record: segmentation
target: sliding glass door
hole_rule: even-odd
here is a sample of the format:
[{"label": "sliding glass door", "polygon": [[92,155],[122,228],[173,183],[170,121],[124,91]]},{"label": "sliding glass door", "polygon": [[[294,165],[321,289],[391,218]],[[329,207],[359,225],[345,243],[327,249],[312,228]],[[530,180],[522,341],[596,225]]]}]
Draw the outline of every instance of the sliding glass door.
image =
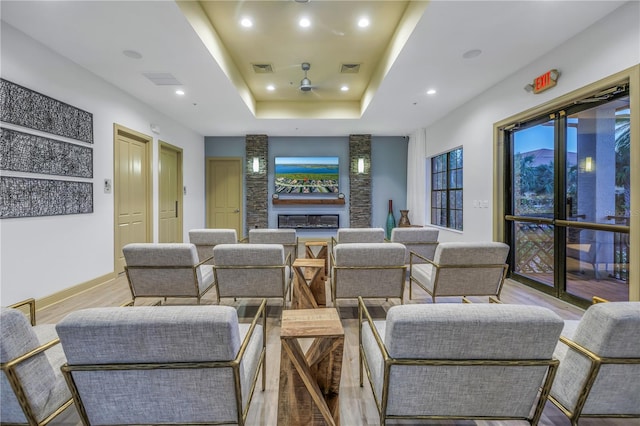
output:
[{"label": "sliding glass door", "polygon": [[518,123],[505,130],[508,143],[507,157],[506,208],[506,238],[512,249],[510,258],[513,277],[556,296],[585,304],[595,295],[611,300],[628,300],[629,228],[631,183],[630,178],[630,110],[627,86],[618,86],[585,99],[578,100],[564,109],[525,123]]}]

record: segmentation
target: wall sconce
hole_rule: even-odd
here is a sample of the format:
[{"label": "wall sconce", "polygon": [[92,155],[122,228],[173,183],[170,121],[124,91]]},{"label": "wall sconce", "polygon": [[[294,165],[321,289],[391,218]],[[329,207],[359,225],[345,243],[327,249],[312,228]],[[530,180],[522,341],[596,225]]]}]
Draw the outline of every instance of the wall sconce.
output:
[{"label": "wall sconce", "polygon": [[364,172],[364,158],[359,158],[357,164],[357,170],[359,174],[365,173]]},{"label": "wall sconce", "polygon": [[584,168],[586,172],[592,172],[593,170],[593,161],[592,157],[586,157],[585,162],[585,168]]},{"label": "wall sconce", "polygon": [[253,157],[252,164],[252,170],[254,173],[258,173],[260,169],[259,162],[259,158],[257,157]]}]

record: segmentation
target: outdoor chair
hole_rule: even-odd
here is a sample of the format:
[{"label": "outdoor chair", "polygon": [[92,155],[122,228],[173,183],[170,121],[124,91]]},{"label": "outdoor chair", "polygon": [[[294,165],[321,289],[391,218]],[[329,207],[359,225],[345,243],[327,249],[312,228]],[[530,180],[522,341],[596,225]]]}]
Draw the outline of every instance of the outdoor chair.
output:
[{"label": "outdoor chair", "polygon": [[84,425],[238,424],[244,425],[258,377],[262,367],[262,389],[265,389],[266,320],[265,311],[266,301],[263,300],[251,324],[239,324],[235,308],[215,305],[114,308],[93,308],[73,312],[63,319],[56,327],[68,361],[62,369]]},{"label": "outdoor chair", "polygon": [[214,286],[214,276],[212,271],[202,271],[199,267],[205,263],[206,259],[199,262],[196,246],[190,243],[131,243],[122,248],[126,263],[125,269],[132,296],[132,305],[139,297],[161,297],[166,301],[168,297],[177,298],[196,298],[198,305],[202,296]]},{"label": "outdoor chair", "polygon": [[[412,299],[412,284],[415,283],[425,290],[432,297],[432,301],[436,303],[436,297],[461,296],[485,296],[494,297],[499,300],[508,267],[506,261],[510,246],[500,242],[445,242],[437,245],[433,260],[427,258],[416,253],[410,253],[410,267],[409,298]],[[423,265],[417,262],[424,261]]]},{"label": "outdoor chair", "polygon": [[[61,346],[53,324],[36,325],[35,310],[35,299],[29,299],[11,306],[0,308],[0,327],[1,331],[0,348],[0,361],[2,372],[0,383],[0,424],[10,424],[45,425],[74,403],[60,368],[66,361],[65,355]],[[25,306],[29,307],[29,319],[21,309]]]},{"label": "outdoor chair", "polygon": [[282,298],[284,307],[286,303],[287,295],[290,291],[291,277],[291,259],[289,255],[285,258],[283,246],[278,244],[248,244],[219,244],[214,249],[214,257],[216,261],[214,267],[215,280],[217,288],[217,299],[219,304],[221,298],[225,297],[242,298]]},{"label": "outdoor chair", "polygon": [[[438,241],[439,231],[437,228],[427,227],[401,227],[392,229],[390,241],[400,243],[406,246],[405,264],[410,264],[410,252],[413,252],[427,259],[433,260]],[[424,263],[420,257],[415,257],[414,260],[417,263]]]},{"label": "outdoor chair", "polygon": [[535,426],[540,418],[559,362],[551,357],[563,326],[563,320],[551,310],[538,306],[478,304],[428,304],[393,306],[388,310],[386,320],[373,321],[361,297],[359,300],[360,385],[363,386],[363,366],[368,377],[382,426],[389,420],[426,419],[526,420]]},{"label": "outdoor chair", "polygon": [[567,321],[554,355],[561,361],[549,399],[570,419],[572,425],[578,425],[579,418],[592,417],[640,417],[640,302],[606,302],[598,297],[584,314],[580,321]]},{"label": "outdoor chair", "polygon": [[338,299],[351,298],[355,299],[360,296],[367,298],[399,298],[402,304],[406,275],[406,269],[404,261],[405,253],[405,247],[398,243],[351,243],[347,244],[338,244],[332,254],[332,279],[331,283],[332,299],[336,305]]}]

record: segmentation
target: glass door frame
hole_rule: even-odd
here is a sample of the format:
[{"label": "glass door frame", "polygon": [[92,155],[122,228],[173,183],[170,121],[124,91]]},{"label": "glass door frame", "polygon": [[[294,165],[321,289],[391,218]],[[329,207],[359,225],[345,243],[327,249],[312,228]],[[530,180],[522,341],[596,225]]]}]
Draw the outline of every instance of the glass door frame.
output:
[{"label": "glass door frame", "polygon": [[[494,236],[495,241],[506,241],[511,232],[511,221],[517,217],[505,217],[505,212],[510,211],[506,208],[511,198],[508,179],[511,177],[508,171],[510,141],[506,139],[509,130],[513,129],[517,123],[522,123],[547,114],[551,111],[558,111],[569,105],[575,100],[584,98],[617,84],[629,84],[629,102],[632,111],[640,111],[640,64],[580,89],[563,95],[556,99],[518,114],[494,124]],[[621,228],[617,225],[596,224],[598,229],[616,232],[626,230],[629,234],[631,250],[630,259],[637,257],[636,251],[640,245],[640,215],[631,214],[630,226]],[[640,123],[635,112],[636,118],[631,118],[631,181],[635,182],[640,181],[640,157],[637,152],[640,148]],[[564,219],[553,220],[555,237],[566,235],[568,227],[593,229],[593,224],[566,220],[566,206],[556,199],[554,215]],[[629,265],[629,300],[640,300],[640,265],[632,260]],[[542,291],[579,305],[586,305],[585,300],[560,291],[557,284],[551,287],[540,284],[524,282]],[[554,253],[555,264],[562,267],[553,269],[557,283],[557,276],[566,272],[562,269],[564,262],[558,259],[566,254],[563,250],[565,244],[560,244],[562,248]],[[631,201],[631,212],[640,211],[640,185],[632,188]],[[566,175],[557,171],[556,164],[555,185],[560,184],[564,191]],[[512,263],[512,253],[508,262]],[[567,198],[563,192],[562,197]],[[566,116],[561,118],[566,121]]]}]

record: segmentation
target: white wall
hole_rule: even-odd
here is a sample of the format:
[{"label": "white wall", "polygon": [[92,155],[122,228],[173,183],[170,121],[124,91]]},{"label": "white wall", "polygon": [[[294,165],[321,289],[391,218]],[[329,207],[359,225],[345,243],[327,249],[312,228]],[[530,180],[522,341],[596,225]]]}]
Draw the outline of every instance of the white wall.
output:
[{"label": "white wall", "polygon": [[[493,124],[521,112],[529,109],[640,63],[640,2],[631,1],[554,50],[534,61],[506,80],[491,88],[437,122],[426,128],[427,158],[463,145],[464,165],[464,229],[462,233],[441,229],[439,240],[446,241],[492,240],[493,196]],[[537,76],[553,68],[562,72],[556,87],[537,95],[525,92],[523,87]],[[473,208],[473,200],[488,200],[488,208]],[[427,196],[427,213],[430,207]]]},{"label": "white wall", "polygon": [[[1,74],[3,78],[92,113],[94,125],[94,210],[93,214],[13,219],[1,219],[0,224],[0,304],[5,305],[30,297],[41,298],[73,286],[93,280],[114,272],[114,221],[113,217],[114,195],[103,193],[103,178],[113,179],[113,123],[153,136],[154,240],[157,241],[158,194],[157,189],[158,139],[183,148],[184,173],[183,182],[189,192],[184,198],[183,237],[188,239],[188,229],[204,226],[204,138],[136,100],[103,80],[38,43],[3,22],[1,30]],[[151,134],[150,123],[158,124],[161,134]]]}]

